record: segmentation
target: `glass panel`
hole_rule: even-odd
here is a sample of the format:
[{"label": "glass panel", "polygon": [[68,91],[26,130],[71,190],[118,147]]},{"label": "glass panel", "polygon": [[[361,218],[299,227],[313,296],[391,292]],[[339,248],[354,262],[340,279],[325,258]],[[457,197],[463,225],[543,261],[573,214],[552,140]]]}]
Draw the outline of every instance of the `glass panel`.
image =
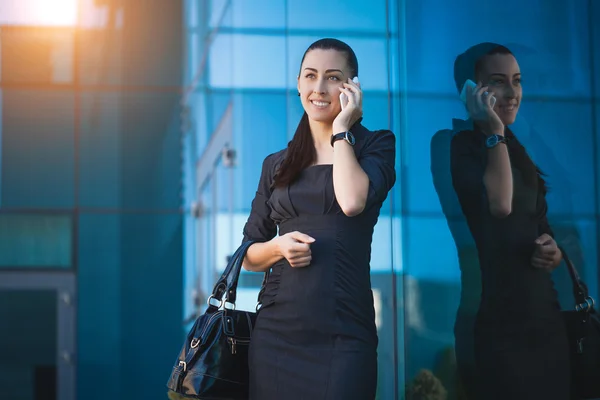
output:
[{"label": "glass panel", "polygon": [[83,28],[87,28],[91,30],[97,29],[108,28],[108,30],[117,29],[121,29],[123,25],[123,2],[117,2],[109,0],[77,0],[78,4],[78,27]]},{"label": "glass panel", "polygon": [[106,29],[82,29],[78,31],[77,50],[78,48],[78,65],[79,81],[81,85],[119,85],[123,83],[123,70],[124,66],[123,43],[124,39],[120,30]]},{"label": "glass panel", "polygon": [[[441,0],[406,1],[406,56],[409,93],[420,92],[453,94],[457,92],[452,77],[452,66],[456,57],[469,47],[480,42],[493,41],[506,45],[513,50],[520,63],[529,94],[538,96],[589,97],[590,72],[589,67],[589,44],[587,8],[581,3],[557,0],[547,1],[538,0],[525,2],[514,0],[504,2],[501,8],[495,3],[483,3],[470,0],[460,0],[449,6]],[[497,30],[483,15],[494,15],[494,21],[509,21],[512,26],[522,26],[527,28],[508,30]],[[470,20],[470,25],[457,26],[456,20]],[[530,15],[536,15],[536,19],[531,19]]]},{"label": "glass panel", "polygon": [[122,96],[117,93],[93,92],[81,92],[80,97],[80,107],[81,113],[79,139],[79,202],[82,207],[94,207],[115,208],[120,206],[122,200],[121,195],[121,183],[123,170],[122,149],[122,133],[123,105]]},{"label": "glass panel", "polygon": [[1,160],[2,207],[39,207],[68,208],[73,206],[74,198],[74,94],[67,92],[55,92],[31,90],[20,90],[4,89],[2,93],[2,133]]},{"label": "glass panel", "polygon": [[[595,71],[589,71],[595,77],[594,97],[598,100],[600,96],[600,79],[596,78],[600,75],[600,54],[600,48],[598,45],[600,42],[600,26],[597,22],[590,25],[591,37],[591,42],[594,46],[590,46],[590,50],[592,53],[589,57],[593,59]],[[589,21],[596,21],[600,20],[600,3],[591,1],[587,4],[590,4],[591,8],[589,16]]]},{"label": "glass panel", "polygon": [[57,334],[58,330],[57,321],[57,292],[50,290],[24,290],[0,289],[0,317],[3,327],[0,331],[0,392],[0,399],[31,400],[43,399],[48,400],[57,400]]},{"label": "glass panel", "polygon": [[[239,234],[233,232],[234,224],[233,216],[234,198],[233,176],[234,170],[223,162],[223,158],[219,157],[218,161],[215,167],[214,174],[212,179],[214,194],[212,207],[215,213],[214,216],[215,240],[214,244],[215,248],[214,279],[213,284],[224,270],[229,258],[241,243],[241,239],[238,241]],[[238,309],[244,303],[238,303]],[[251,308],[241,308],[244,309],[253,309]]]},{"label": "glass panel", "polygon": [[380,0],[365,2],[361,0],[331,0],[326,3],[326,8],[321,0],[287,0],[288,29],[295,30],[312,30],[324,32],[331,31],[379,33],[386,33],[386,1]]},{"label": "glass panel", "polygon": [[[120,207],[131,209],[144,208],[148,209],[173,210],[179,207],[181,203],[180,191],[181,153],[180,96],[176,93],[160,93],[143,92],[120,94],[118,108],[109,107],[105,101],[115,97],[111,94],[107,94],[102,101],[97,103],[105,106],[103,113],[116,119],[119,126],[118,131],[109,133],[104,139],[88,138],[88,144],[101,141],[106,152],[94,154],[90,160],[96,160],[101,157],[115,166],[102,173],[96,173],[94,164],[87,161],[85,165],[89,168],[86,172],[88,176],[98,176],[102,174],[104,180],[116,171],[118,178],[116,188],[110,191],[110,195],[102,196],[102,201],[113,201],[116,190],[120,199]],[[90,181],[85,184],[92,194],[96,189],[89,189],[94,182]],[[115,156],[111,151],[118,145],[118,151]],[[107,130],[113,123],[106,122]],[[89,126],[92,131],[99,126]],[[97,201],[92,198],[86,198],[91,201]],[[94,112],[93,106],[90,112]]]},{"label": "glass panel", "polygon": [[[578,270],[581,277],[585,282],[592,296],[597,300],[599,279],[597,243],[597,219],[573,216],[568,218],[550,217],[549,221],[555,234],[556,241],[561,244]],[[553,272],[554,282],[559,294],[560,303],[563,309],[572,309],[574,305],[574,299],[572,291],[572,284],[567,269],[562,266]]]},{"label": "glass panel", "polygon": [[195,32],[187,34],[187,62],[186,69],[187,73],[186,78],[185,85],[192,85],[197,84],[195,81],[196,75],[200,72],[201,62],[204,56],[201,51],[204,47],[200,45],[202,39],[199,33]]},{"label": "glass panel", "polygon": [[11,83],[30,84],[64,84],[73,82],[74,33],[72,29],[62,28],[47,28],[19,26],[19,27],[0,29],[0,42],[1,80],[3,84]]},{"label": "glass panel", "polygon": [[195,143],[194,148],[191,150],[194,155],[194,160],[201,158],[202,154],[206,147],[211,136],[212,132],[209,128],[212,124],[212,119],[208,112],[210,103],[205,100],[209,97],[204,91],[190,93],[188,105],[189,110],[186,116],[190,133],[193,138],[192,143]]},{"label": "glass panel", "polygon": [[[287,144],[286,131],[286,98],[285,93],[271,93],[249,92],[251,93],[236,94],[235,99],[234,118],[234,148],[238,151],[234,178],[236,190],[234,204],[235,210],[249,212],[258,184],[262,168],[263,160],[270,154],[285,148]],[[235,229],[235,233],[240,235],[244,225]]]},{"label": "glass panel", "polygon": [[[210,76],[209,80],[212,87],[261,88],[284,88],[286,83],[285,57],[286,53],[286,41],[284,37],[274,36],[227,34],[218,34],[215,39],[210,51],[209,60]],[[294,79],[298,75],[294,72]]]},{"label": "glass panel", "polygon": [[226,24],[231,24],[232,14],[231,9],[232,9],[230,0],[209,0],[205,3],[208,4],[209,10],[209,26],[210,28],[222,26]]},{"label": "glass panel", "polygon": [[[546,179],[551,189],[547,196],[550,215],[560,215],[568,217],[589,216],[595,212],[597,199],[595,200],[594,176],[595,162],[591,104],[586,99],[580,98],[573,101],[528,101],[525,94],[523,104],[514,128],[516,133],[532,158],[547,175]],[[578,132],[574,136],[571,132]]]},{"label": "glass panel", "polygon": [[77,321],[77,337],[78,357],[77,384],[78,398],[97,400],[121,397],[120,381],[122,376],[121,363],[122,352],[115,349],[120,349],[122,330],[121,310],[122,304],[121,292],[123,286],[121,272],[123,263],[122,248],[126,239],[122,232],[120,216],[116,215],[100,215],[84,214],[80,216],[78,235],[78,307],[81,311]]},{"label": "glass panel", "polygon": [[276,0],[255,0],[251,2],[243,1],[235,1],[231,3],[232,12],[232,16],[224,21],[221,27],[231,27],[235,29],[254,28],[259,30],[263,30],[280,28],[284,28],[286,23],[286,14],[285,16],[286,1]]},{"label": "glass panel", "polygon": [[[473,255],[475,249],[466,242],[470,236],[462,237],[463,243],[455,244],[448,229],[448,222],[443,218],[408,217],[406,221],[406,230],[404,251],[405,259],[405,310],[406,376],[410,381],[423,367],[438,372],[441,363],[446,370],[451,367],[451,355],[455,344],[454,337],[454,327],[456,314],[460,304],[462,313],[470,317],[465,323],[461,318],[458,328],[462,331],[471,332],[467,322],[472,320],[479,301],[479,279],[477,257]],[[442,381],[448,391],[455,392],[455,382],[447,377]],[[461,267],[464,271],[463,296],[461,301]],[[460,246],[461,261],[460,266],[457,257],[457,246]],[[468,342],[473,338],[460,337]]]},{"label": "glass panel", "polygon": [[13,268],[72,268],[72,217],[68,215],[49,215],[33,214],[27,215],[19,214],[0,214],[0,269],[4,267]]},{"label": "glass panel", "polygon": [[[78,307],[82,311],[78,318],[78,372],[77,381],[78,399],[93,400],[131,398],[152,398],[154,393],[164,394],[164,377],[183,341],[182,323],[183,319],[182,294],[183,283],[182,228],[182,216],[178,213],[149,213],[139,212],[119,215],[83,213],[80,217],[79,230]],[[143,367],[143,373],[130,374],[125,385],[122,378],[126,372]],[[149,352],[143,351],[162,340],[166,344]],[[165,365],[167,369],[155,368],[155,365]]]},{"label": "glass panel", "polygon": [[200,191],[199,199],[200,209],[200,216],[197,226],[197,246],[198,278],[199,293],[203,302],[207,299],[212,292],[216,274],[215,269],[216,236],[215,235],[215,215],[213,197],[213,185],[212,180],[206,181],[204,186]]},{"label": "glass panel", "polygon": [[190,29],[194,29],[198,27],[199,17],[200,12],[199,8],[201,7],[200,2],[202,0],[185,0],[184,2],[185,6],[184,6],[186,18],[187,27]]}]

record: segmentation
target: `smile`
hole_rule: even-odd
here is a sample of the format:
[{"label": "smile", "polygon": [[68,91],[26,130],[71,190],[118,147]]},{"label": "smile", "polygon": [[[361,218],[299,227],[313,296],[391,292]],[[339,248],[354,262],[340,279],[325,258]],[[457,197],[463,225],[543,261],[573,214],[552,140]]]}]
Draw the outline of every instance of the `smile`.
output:
[{"label": "smile", "polygon": [[517,107],[517,105],[513,104],[505,106],[503,106],[499,107],[505,111],[510,112],[515,111]]},{"label": "smile", "polygon": [[330,103],[322,101],[312,100],[311,99],[311,103],[316,106],[322,108],[328,106]]}]

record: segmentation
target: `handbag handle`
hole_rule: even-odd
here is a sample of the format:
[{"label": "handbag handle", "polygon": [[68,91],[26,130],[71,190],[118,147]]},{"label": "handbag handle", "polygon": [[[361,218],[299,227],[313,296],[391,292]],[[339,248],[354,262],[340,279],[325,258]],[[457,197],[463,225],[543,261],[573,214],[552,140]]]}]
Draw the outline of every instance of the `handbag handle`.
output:
[{"label": "handbag handle", "polygon": [[[246,247],[240,257],[240,262],[234,265],[230,274],[232,279],[228,280],[228,283],[226,291],[226,295],[225,304],[231,304],[235,309],[235,304],[237,293],[237,287],[241,270],[243,260],[249,247],[249,245],[247,249]],[[257,297],[257,303],[256,310],[258,310],[261,305],[261,298],[265,290],[267,281],[270,274],[269,269],[264,274],[260,290]],[[250,243],[253,244],[254,242]]]},{"label": "handbag handle", "polygon": [[590,312],[593,308],[595,303],[593,298],[589,294],[587,286],[580,276],[576,268],[568,256],[565,250],[560,246],[559,246],[563,259],[565,262],[571,278],[573,286],[573,292],[576,304],[575,309],[578,311]]},{"label": "handbag handle", "polygon": [[[234,253],[231,257],[224,271],[215,284],[211,295],[209,296],[208,301],[209,306],[212,306],[218,308],[223,305],[223,296],[233,280],[237,281],[243,260],[248,249],[254,242],[252,241],[248,241],[243,243]],[[213,301],[217,301],[216,305]]]},{"label": "handbag handle", "polygon": [[[224,305],[230,304],[232,309],[235,309],[235,304],[237,292],[237,287],[243,261],[248,249],[255,241],[250,240],[243,243],[234,253],[229,260],[228,264],[221,276],[216,282],[212,292],[207,301],[210,308],[217,309]],[[269,270],[264,275],[258,297],[257,311],[260,305],[260,301],[266,285],[269,275]],[[225,299],[222,297],[226,294]]]}]

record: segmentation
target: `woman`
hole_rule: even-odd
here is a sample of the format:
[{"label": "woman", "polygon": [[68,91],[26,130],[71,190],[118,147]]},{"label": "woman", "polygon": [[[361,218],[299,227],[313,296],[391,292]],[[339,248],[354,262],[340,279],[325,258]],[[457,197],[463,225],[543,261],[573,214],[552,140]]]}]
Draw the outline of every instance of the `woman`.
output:
[{"label": "woman", "polygon": [[[271,269],[251,343],[250,354],[250,400],[334,399],[374,399],[377,379],[377,336],[369,267],[372,235],[382,204],[395,181],[395,138],[391,131],[369,131],[360,124],[362,113],[362,93],[359,85],[351,80],[358,75],[358,64],[354,52],[346,43],[333,39],[321,39],[310,46],[303,56],[297,86],[304,113],[293,138],[286,149],[266,157],[251,213],[244,229],[244,240],[258,241],[248,249],[244,262],[246,270],[261,272]],[[347,96],[348,103],[342,111],[340,101],[341,92]]]},{"label": "woman", "polygon": [[[488,44],[489,50],[476,62],[473,77],[479,84],[467,93],[467,108],[474,123],[474,130],[460,132],[453,138],[451,146],[451,168],[453,184],[478,250],[481,270],[482,294],[475,324],[475,359],[479,376],[478,399],[525,399],[564,400],[570,398],[570,375],[568,347],[565,329],[550,273],[563,259],[547,220],[546,187],[540,172],[508,126],[514,122],[522,99],[521,74],[517,61],[508,48],[494,44]],[[497,99],[495,105],[491,107],[492,95]]]}]

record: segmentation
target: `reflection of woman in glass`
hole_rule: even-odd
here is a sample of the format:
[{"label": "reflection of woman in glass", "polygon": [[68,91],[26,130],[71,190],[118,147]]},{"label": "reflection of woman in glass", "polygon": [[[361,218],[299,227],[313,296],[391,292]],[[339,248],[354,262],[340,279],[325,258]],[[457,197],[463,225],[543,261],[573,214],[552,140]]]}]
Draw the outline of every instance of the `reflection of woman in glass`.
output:
[{"label": "reflection of woman in glass", "polygon": [[[514,122],[522,99],[521,75],[518,63],[509,50],[502,46],[489,44],[489,49],[475,64],[474,77],[479,84],[467,93],[467,108],[475,126],[474,130],[460,132],[453,138],[451,146],[451,168],[453,184],[477,247],[481,269],[482,287],[481,300],[475,325],[475,356],[481,383],[478,399],[525,399],[564,400],[570,398],[570,373],[568,347],[565,329],[550,273],[562,259],[546,217],[545,183],[540,172],[516,137],[507,126]],[[491,107],[492,95],[497,99],[495,105]]]},{"label": "reflection of woman in glass", "polygon": [[[362,92],[359,84],[351,80],[358,75],[357,59],[351,48],[339,40],[323,39],[312,44],[304,54],[298,79],[298,91],[305,112],[287,149],[270,155],[264,161],[260,180],[249,218],[244,229],[244,240],[257,240],[249,249],[244,262],[246,270],[262,272],[271,269],[250,346],[250,398],[255,400],[334,399],[374,399],[377,380],[377,336],[369,267],[373,229],[379,215],[382,204],[395,181],[395,136],[388,130],[372,132],[360,124],[362,113]],[[341,92],[347,96],[348,105],[341,109]]]}]

